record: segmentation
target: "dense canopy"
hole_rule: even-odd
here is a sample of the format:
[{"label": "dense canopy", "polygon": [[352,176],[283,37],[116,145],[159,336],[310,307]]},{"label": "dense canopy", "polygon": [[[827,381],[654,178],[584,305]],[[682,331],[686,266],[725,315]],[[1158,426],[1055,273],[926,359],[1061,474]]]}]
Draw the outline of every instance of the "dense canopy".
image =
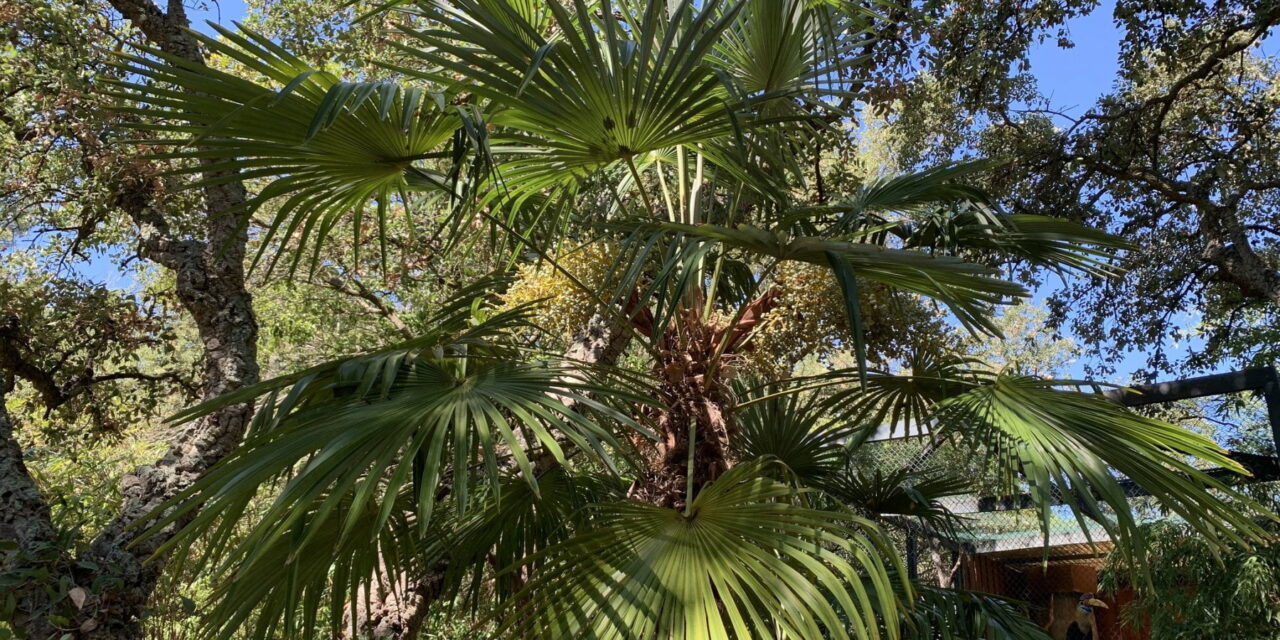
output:
[{"label": "dense canopy", "polygon": [[[141,270],[133,295],[77,286],[55,276],[0,281],[0,393],[45,406],[43,441],[0,406],[0,532],[4,534],[0,620],[29,637],[127,638],[164,627],[161,610],[196,614],[171,628],[205,638],[412,638],[425,631],[494,638],[1022,638],[1046,638],[1022,603],[919,580],[898,559],[902,522],[944,531],[963,525],[938,500],[955,494],[1026,496],[1046,542],[1057,519],[1100,530],[1114,546],[1116,581],[1151,587],[1151,528],[1142,508],[1155,508],[1216,554],[1272,544],[1277,516],[1236,485],[1245,471],[1215,439],[1113,402],[1100,383],[1065,378],[1052,341],[1028,338],[1033,354],[1016,351],[1017,311],[1047,275],[1075,282],[1061,297],[1146,283],[1149,232],[1079,209],[1050,210],[1061,194],[1045,173],[1025,178],[1031,156],[1071,172],[1141,181],[1150,171],[1100,150],[1081,165],[1052,163],[1106,138],[1118,115],[1092,114],[1054,143],[1045,132],[1009,153],[1010,141],[1040,121],[943,132],[972,138],[892,164],[866,147],[885,127],[904,126],[888,145],[919,139],[908,108],[897,125],[883,114],[913,104],[923,83],[955,83],[965,60],[992,69],[1023,57],[1031,35],[1016,34],[981,62],[948,48],[910,73],[891,55],[916,37],[935,47],[958,36],[964,10],[827,0],[426,0],[387,3],[343,19],[334,35],[289,35],[287,14],[191,32],[182,9],[121,0],[110,3],[143,37],[84,63],[92,89],[21,129],[5,121],[14,146],[43,136],[81,155],[63,168],[103,183],[105,202],[14,207],[13,239],[80,215],[75,245],[128,246],[162,269]],[[166,455],[124,482],[125,510],[66,540],[30,471],[13,425],[53,447],[97,441],[165,411]],[[870,438],[885,431],[963,450],[977,474],[955,465],[872,473],[864,458]],[[86,16],[57,2],[35,11],[12,42],[51,37]],[[1031,2],[1029,29],[1053,28],[1080,7]],[[45,63],[11,72],[15,94],[40,85]],[[1234,28],[1265,32],[1280,15],[1262,8]],[[962,91],[952,111],[974,100],[1014,100],[1014,81],[986,97]],[[1239,295],[1275,301],[1268,291],[1241,280]],[[1267,188],[1246,175],[1232,183],[1251,194]],[[1230,280],[1235,257],[1207,258]],[[1261,62],[1247,71],[1272,84],[1275,76]],[[1160,123],[1191,117],[1170,106]],[[49,196],[26,182],[19,198]],[[51,185],[63,178],[19,167]],[[1132,215],[1123,193],[1108,200]]]}]

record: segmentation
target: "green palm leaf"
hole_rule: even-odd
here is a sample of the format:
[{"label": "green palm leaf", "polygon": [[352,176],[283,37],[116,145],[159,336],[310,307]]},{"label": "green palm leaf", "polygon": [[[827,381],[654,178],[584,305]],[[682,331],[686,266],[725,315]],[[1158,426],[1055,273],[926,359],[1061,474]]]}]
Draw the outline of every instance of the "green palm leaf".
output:
[{"label": "green palm leaf", "polygon": [[553,1],[544,4],[554,22],[554,36],[541,24],[499,2],[460,1],[424,3],[423,9],[438,28],[404,31],[419,47],[406,50],[429,63],[428,70],[398,69],[482,97],[494,104],[493,122],[509,129],[499,134],[514,144],[512,150],[529,149],[537,153],[521,163],[523,184],[534,171],[545,175],[582,176],[598,167],[655,150],[717,138],[733,131],[727,93],[705,58],[737,12],[739,4],[714,0],[699,5],[683,0],[669,16],[664,3],[599,2],[599,6],[576,0],[569,9]]},{"label": "green palm leaf", "polygon": [[857,276],[882,283],[895,288],[929,297],[945,303],[966,327],[994,334],[999,332],[990,319],[994,306],[1029,295],[1022,286],[994,277],[998,272],[991,268],[943,255],[932,255],[919,251],[890,249],[876,245],[809,236],[794,237],[779,231],[744,224],[734,228],[707,224],[695,225],[676,223],[633,223],[615,223],[610,226],[631,231],[649,229],[660,234],[674,232],[748,252],[758,257],[805,262],[829,268],[833,266],[833,256]]},{"label": "green palm leaf", "polygon": [[939,203],[958,202],[968,202],[991,206],[991,198],[980,189],[961,181],[993,167],[992,163],[985,160],[973,161],[943,165],[911,173],[886,176],[874,179],[863,185],[847,198],[845,203],[835,207],[845,210],[845,216],[867,213],[911,213],[935,208]]},{"label": "green palm leaf", "polygon": [[230,518],[207,539],[215,547],[202,557],[187,556],[206,545],[178,545],[174,559],[188,566],[205,566],[214,584],[203,618],[200,638],[271,640],[278,638],[340,637],[344,611],[379,585],[379,577],[391,569],[399,575],[416,575],[422,572],[427,555],[420,542],[422,538],[413,510],[415,496],[407,490],[398,495],[385,495],[388,517],[379,516],[384,504],[380,495],[356,509],[351,496],[346,496],[336,510],[320,510],[317,503],[305,508],[284,535],[259,538],[255,548],[230,551],[218,548],[239,537],[235,518]]},{"label": "green palm leaf", "polygon": [[1115,251],[1129,248],[1129,244],[1110,234],[1065,220],[1035,215],[998,215],[974,211],[970,208],[957,214],[944,210],[935,211],[912,224],[905,242],[907,246],[942,250],[957,254],[965,252],[988,252],[1058,271],[1073,270],[1098,278],[1113,278],[1124,274],[1122,269],[1108,262]]},{"label": "green palm leaf", "polygon": [[519,362],[473,354],[468,356],[418,357],[378,363],[393,380],[386,389],[367,388],[365,370],[345,370],[330,383],[308,385],[305,398],[271,428],[254,434],[244,446],[187,492],[181,507],[164,520],[168,522],[200,505],[199,528],[222,513],[235,514],[260,487],[283,475],[289,478],[267,514],[261,537],[280,536],[307,505],[319,501],[326,510],[336,509],[345,495],[358,494],[369,500],[374,492],[394,494],[412,482],[418,497],[418,511],[424,526],[429,520],[446,467],[454,470],[453,493],[464,507],[472,473],[497,482],[504,450],[530,483],[535,483],[521,430],[563,463],[564,453],[556,433],[609,465],[609,448],[621,448],[612,432],[563,404],[571,400],[609,418],[643,430],[626,415],[588,396],[627,397],[628,402],[645,402],[642,396],[592,382],[593,373],[569,366]]},{"label": "green palm leaf", "polygon": [[1099,278],[1117,277],[1123,271],[1108,261],[1114,252],[1130,246],[1118,237],[1065,220],[1026,214],[1010,215],[999,212],[986,192],[963,181],[994,166],[990,161],[981,160],[940,166],[912,173],[882,177],[866,183],[840,203],[816,207],[804,207],[791,210],[780,221],[782,225],[795,224],[813,234],[821,230],[829,235],[884,244],[891,238],[905,248],[942,252],[956,256],[987,252],[1006,259],[1021,259],[1031,264],[1056,270],[1072,269]]},{"label": "green palm leaf", "polygon": [[[792,97],[805,92],[819,93],[814,84],[833,81],[832,68],[825,62],[847,60],[849,51],[866,43],[864,39],[840,38],[845,34],[836,32],[850,30],[860,34],[865,28],[859,23],[853,23],[815,3],[804,0],[747,0],[742,11],[716,44],[715,57],[717,65],[725,69],[734,80],[734,84],[743,94]],[[831,94],[831,89],[820,93]]]},{"label": "green palm leaf", "polygon": [[[977,383],[971,368],[976,362],[949,354],[940,354],[930,348],[921,348],[913,351],[904,363],[912,375],[894,375],[874,370],[856,380],[857,384],[838,389],[824,399],[824,406],[836,419],[852,421],[872,429],[887,425],[892,436],[922,436],[937,403],[970,389]],[[811,382],[830,385],[855,381],[852,376],[857,372],[836,370],[811,378]]]},{"label": "green palm leaf", "polygon": [[[868,375],[869,393],[864,396],[857,389],[835,394],[830,402],[849,419],[896,423],[908,417],[930,426],[930,437],[985,447],[991,452],[989,460],[1001,473],[1007,491],[1027,491],[1041,516],[1042,531],[1048,532],[1053,509],[1059,499],[1069,507],[1086,532],[1085,517],[1099,522],[1124,554],[1141,554],[1144,542],[1121,478],[1136,484],[1216,545],[1265,543],[1269,536],[1254,519],[1274,519],[1274,515],[1198,469],[1192,462],[1241,471],[1241,467],[1226,456],[1226,452],[1205,437],[1167,423],[1135,414],[1097,394],[1065,390],[1087,383],[975,372],[948,366],[918,376]],[[841,374],[851,381],[855,372],[848,371]]]},{"label": "green palm leaf", "polygon": [[[1243,469],[1208,438],[1164,422],[1133,413],[1099,395],[1058,390],[1077,383],[998,374],[987,383],[943,401],[935,415],[938,436],[958,434],[992,446],[1003,469],[1022,475],[1032,499],[1041,512],[1043,530],[1048,532],[1055,490],[1063,494],[1086,533],[1085,517],[1099,521],[1124,553],[1140,553],[1145,543],[1117,473],[1140,486],[1166,508],[1181,517],[1207,539],[1218,545],[1267,543],[1269,535],[1253,518],[1276,518],[1266,510],[1193,466],[1191,460],[1244,473]],[[1104,507],[1115,517],[1102,516]]]},{"label": "green palm leaf", "polygon": [[[157,51],[143,50],[152,57],[125,56],[120,66],[130,80],[116,82],[119,97],[136,106],[121,106],[118,110],[143,117],[134,128],[172,137],[148,141],[172,148],[160,157],[178,161],[172,173],[200,173],[218,176],[189,184],[189,188],[215,182],[262,178],[271,182],[245,205],[254,210],[269,201],[279,200],[262,245],[264,252],[273,239],[317,247],[312,260],[318,260],[318,248],[340,222],[347,218],[358,236],[367,204],[376,202],[376,223],[383,230],[392,201],[403,203],[405,192],[424,188],[452,192],[451,172],[471,138],[459,132],[471,114],[448,105],[443,95],[389,81],[347,82],[311,67],[262,36],[244,28],[238,33],[216,26],[223,39],[194,34],[211,53],[233,59],[245,73],[264,79],[261,84]],[[306,253],[297,250],[294,268]]]},{"label": "green palm leaf", "polygon": [[[468,512],[477,486],[496,501],[509,470],[518,470],[526,491],[537,497],[540,488],[529,458],[534,447],[565,464],[565,442],[606,468],[613,466],[610,451],[621,449],[615,427],[648,432],[630,418],[629,408],[651,402],[628,384],[590,368],[519,357],[522,352],[503,346],[483,323],[450,342],[443,333],[407,346],[318,367],[306,375],[269,382],[251,391],[266,393],[267,402],[244,445],[171,502],[144,536],[181,521],[185,528],[163,548],[184,555],[198,537],[207,541],[200,561],[224,581],[215,597],[216,623],[208,628],[212,637],[226,638],[249,620],[259,637],[314,628],[314,621],[293,619],[303,602],[313,604],[322,592],[335,594],[334,610],[374,579],[378,562],[415,556],[405,549],[423,549],[417,540],[432,530],[437,503],[446,492],[458,512]],[[246,531],[241,518],[269,496]],[[501,330],[509,327],[517,310],[491,320]]]},{"label": "green palm leaf", "polygon": [[442,526],[444,533],[432,539],[423,551],[425,557],[432,560],[439,556],[447,559],[449,587],[460,591],[464,586],[471,601],[477,603],[487,595],[501,600],[510,599],[523,585],[522,571],[501,571],[494,575],[486,575],[491,567],[500,569],[524,564],[526,559],[590,526],[591,505],[619,500],[624,496],[626,487],[620,478],[595,474],[574,474],[561,465],[539,476],[536,493],[522,477],[504,480],[501,491],[488,492],[477,508]]},{"label": "green palm leaf", "polygon": [[919,586],[915,606],[907,612],[907,622],[904,626],[904,638],[930,640],[1050,640],[1050,636],[1027,615],[1025,608],[998,596],[972,591]]},{"label": "green palm leaf", "polygon": [[[723,638],[864,639],[881,637],[878,619],[897,620],[897,599],[885,559],[893,557],[882,536],[871,522],[843,513],[813,510],[797,504],[795,490],[762,474],[762,464],[737,466],[697,494],[688,514],[631,501],[599,507],[596,527],[538,556],[539,569],[516,610],[502,620],[502,636],[525,638],[661,638],[685,640]],[[887,637],[898,638],[897,624],[888,624]]]},{"label": "green palm leaf", "polygon": [[950,534],[959,530],[960,519],[941,502],[941,498],[963,494],[972,485],[968,479],[933,471],[913,471],[907,468],[884,472],[879,469],[872,471],[851,464],[815,483],[824,493],[840,502],[870,516],[899,523],[903,517],[918,519],[935,532]]},{"label": "green palm leaf", "polygon": [[[741,460],[775,459],[787,467],[788,472],[805,484],[813,484],[837,471],[842,461],[846,443],[851,437],[856,425],[832,423],[821,405],[811,399],[806,399],[795,393],[774,392],[744,406],[735,413],[739,431],[733,443]],[[751,399],[739,387],[739,396],[745,400]],[[762,387],[763,392],[773,391],[773,387]]]}]

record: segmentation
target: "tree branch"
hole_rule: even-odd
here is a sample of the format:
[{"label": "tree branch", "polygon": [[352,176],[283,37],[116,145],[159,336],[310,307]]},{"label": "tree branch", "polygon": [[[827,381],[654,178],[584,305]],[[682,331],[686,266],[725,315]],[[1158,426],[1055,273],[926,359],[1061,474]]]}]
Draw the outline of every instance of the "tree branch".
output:
[{"label": "tree branch", "polygon": [[[65,403],[68,399],[53,375],[23,357],[26,342],[17,317],[10,315],[0,326],[0,372],[6,372],[11,376],[27,380],[40,396],[42,404],[49,408],[55,408]],[[13,381],[5,383],[11,385]]]},{"label": "tree branch", "polygon": [[333,269],[327,276],[320,280],[320,283],[338,292],[352,297],[364,309],[369,312],[382,317],[388,321],[403,338],[408,339],[415,337],[414,333],[403,320],[395,309],[357,278],[345,279]]}]

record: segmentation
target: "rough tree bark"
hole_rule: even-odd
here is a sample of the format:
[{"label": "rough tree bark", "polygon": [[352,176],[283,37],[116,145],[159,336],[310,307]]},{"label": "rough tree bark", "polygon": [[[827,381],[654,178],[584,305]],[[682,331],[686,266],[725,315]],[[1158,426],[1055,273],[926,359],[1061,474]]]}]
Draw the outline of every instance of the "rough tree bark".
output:
[{"label": "rough tree bark", "polygon": [[[19,573],[56,565],[59,554],[56,545],[56,533],[52,524],[48,504],[29,474],[23,460],[21,448],[14,437],[13,428],[5,406],[5,380],[0,379],[0,540],[13,543],[13,548],[0,549],[0,574],[12,580],[21,580]],[[29,624],[28,616],[19,610],[12,624],[20,628]]]},{"label": "rough tree bark", "polygon": [[[440,596],[448,566],[447,561],[441,561],[412,583],[405,576],[389,571],[368,600],[353,603],[347,615],[356,617],[357,636],[350,636],[349,625],[345,625],[343,640],[411,640],[417,638],[429,608]],[[596,313],[573,337],[564,355],[564,360],[592,365],[614,365],[627,346],[631,333],[608,316]],[[557,464],[554,457],[545,451],[531,459],[534,473],[539,476],[553,468]],[[576,410],[576,400],[565,399],[566,406]]]},{"label": "rough tree bark", "polygon": [[396,573],[393,567],[388,571],[367,600],[362,597],[350,606],[347,615],[356,617],[357,636],[351,636],[350,616],[344,621],[343,640],[413,640],[418,638],[430,606],[441,596],[448,567],[443,560],[416,581],[404,573]]},{"label": "rough tree bark", "polygon": [[[130,547],[137,530],[131,528],[166,500],[190,485],[209,467],[235,449],[252,414],[251,405],[225,408],[187,426],[173,436],[171,449],[155,464],[141,467],[123,480],[123,503],[117,516],[77,559],[55,550],[54,530],[48,523],[48,509],[28,476],[6,419],[0,432],[0,500],[5,509],[0,525],[7,540],[13,530],[20,549],[6,558],[29,558],[59,569],[58,576],[74,584],[69,598],[52,599],[41,587],[22,591],[13,623],[18,631],[35,640],[70,637],[87,640],[142,638],[141,617],[163,568],[162,560],[147,561],[167,537],[164,533]],[[202,343],[204,361],[203,398],[212,398],[258,380],[257,327],[243,270],[247,234],[241,225],[246,191],[239,180],[204,188],[200,237],[185,237],[172,229],[158,203],[159,181],[142,165],[116,183],[116,205],[134,221],[140,232],[139,255],[175,272],[177,298],[196,323]],[[195,62],[205,62],[197,42],[186,29],[188,22],[181,0],[170,0],[165,12],[148,0],[109,0],[112,6],[135,25],[153,46]]]},{"label": "rough tree bark", "polygon": [[1197,209],[1200,215],[1203,246],[1201,253],[1203,260],[1216,268],[1218,279],[1236,285],[1244,297],[1266,300],[1274,304],[1280,304],[1280,271],[1273,263],[1258,253],[1242,225],[1236,206],[1207,204]]}]

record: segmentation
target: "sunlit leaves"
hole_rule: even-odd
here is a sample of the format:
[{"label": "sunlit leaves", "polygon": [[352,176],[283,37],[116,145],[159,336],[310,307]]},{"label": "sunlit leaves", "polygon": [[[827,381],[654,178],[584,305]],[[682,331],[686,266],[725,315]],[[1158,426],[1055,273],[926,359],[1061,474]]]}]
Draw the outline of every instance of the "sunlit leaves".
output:
[{"label": "sunlit leaves", "polygon": [[878,282],[894,288],[932,298],[945,303],[964,325],[976,331],[995,332],[990,316],[995,306],[1028,295],[1024,287],[997,277],[994,269],[944,255],[931,255],[923,252],[892,249],[877,245],[810,236],[791,236],[773,229],[744,225],[733,228],[706,224],[698,225],[665,223],[657,225],[636,225],[668,233],[677,232],[706,241],[749,252],[755,256],[830,266],[830,255],[837,256],[859,277]]},{"label": "sunlit leaves", "polygon": [[[1006,491],[1025,491],[1040,513],[1043,527],[1047,532],[1053,507],[1065,503],[1086,530],[1085,519],[1097,521],[1125,554],[1141,554],[1145,544],[1123,482],[1135,484],[1215,544],[1256,544],[1269,539],[1254,518],[1272,518],[1266,511],[1197,468],[1191,461],[1239,471],[1239,466],[1209,439],[1165,422],[1137,415],[1097,394],[1068,390],[1082,383],[965,371],[953,364],[919,372],[916,376],[869,375],[870,394],[847,393],[835,396],[831,405],[873,424],[909,418],[916,425],[927,424],[930,437],[984,446],[992,453],[988,463],[1000,471]],[[1239,498],[1228,504],[1223,496]]]},{"label": "sunlit leaves", "polygon": [[157,141],[171,149],[160,156],[179,161],[175,173],[200,173],[204,177],[190,186],[259,178],[271,180],[247,205],[251,210],[278,199],[262,245],[264,251],[274,239],[298,245],[291,262],[296,266],[311,247],[313,263],[325,238],[343,222],[353,226],[358,236],[366,206],[375,205],[378,228],[384,228],[390,205],[407,191],[422,189],[452,190],[450,176],[461,147],[474,141],[459,131],[470,114],[448,104],[442,95],[388,81],[347,82],[315,69],[252,31],[219,29],[223,39],[195,35],[210,52],[232,59],[243,74],[260,79],[256,81],[147,49],[152,57],[126,56],[121,66],[131,80],[117,82],[120,97],[130,102],[118,110],[144,118],[133,127],[172,137]]},{"label": "sunlit leaves", "polygon": [[871,523],[842,513],[805,508],[789,486],[764,476],[760,465],[740,465],[700,492],[688,513],[632,502],[602,505],[596,517],[597,527],[548,550],[518,609],[502,623],[504,638],[667,638],[678,640],[725,638],[881,638],[878,617],[888,620],[887,637],[896,639],[898,606],[888,560],[893,557],[880,534]]},{"label": "sunlit leaves", "polygon": [[410,50],[430,65],[424,70],[404,70],[481,96],[495,103],[493,122],[509,129],[504,136],[533,155],[526,163],[522,183],[554,172],[572,175],[658,149],[721,137],[731,132],[731,110],[724,87],[704,59],[740,6],[715,0],[705,3],[680,2],[670,17],[663,2],[605,4],[598,9],[583,2],[544,4],[556,27],[549,29],[503,3],[460,0],[423,3],[438,28],[405,31],[420,47]]},{"label": "sunlit leaves", "polygon": [[793,393],[767,386],[737,412],[739,435],[735,444],[743,460],[772,459],[784,464],[789,473],[807,483],[818,481],[839,469],[846,443],[856,425],[831,423],[826,414],[816,402]]},{"label": "sunlit leaves", "polygon": [[[1087,517],[1099,521],[1123,549],[1141,552],[1143,543],[1118,473],[1158,499],[1162,507],[1176,513],[1209,540],[1246,544],[1266,541],[1267,536],[1253,519],[1267,512],[1241,497],[1233,506],[1210,492],[1239,497],[1233,490],[1194,467],[1188,457],[1219,468],[1240,469],[1216,444],[1199,434],[1132,413],[1100,396],[1056,389],[1060,382],[1024,377],[998,375],[973,389],[943,401],[936,415],[939,435],[964,434],[992,446],[1004,468],[1019,471],[1047,526],[1054,489],[1062,493],[1080,521]],[[1114,512],[1114,518],[1102,514],[1104,509]]]},{"label": "sunlit leaves", "polygon": [[[458,323],[466,315],[445,315],[443,329],[391,349],[337,362],[251,388],[241,395],[264,396],[265,402],[244,445],[178,497],[149,533],[180,520],[187,526],[164,547],[185,556],[184,547],[200,536],[208,543],[199,562],[213,569],[221,584],[214,598],[218,614],[208,630],[213,637],[228,637],[246,620],[258,620],[252,631],[263,638],[280,629],[314,629],[314,621],[293,619],[299,605],[333,592],[342,603],[375,578],[382,562],[402,562],[405,570],[418,559],[440,517],[436,506],[446,495],[457,513],[469,511],[475,494],[497,501],[506,476],[517,472],[525,491],[537,497],[539,486],[531,458],[536,454],[564,465],[566,447],[582,453],[599,470],[611,469],[620,430],[646,437],[647,431],[617,406],[634,407],[649,402],[633,384],[588,368],[543,360],[505,343],[504,335],[524,322],[523,310],[515,309],[486,320]],[[251,506],[265,503],[258,513],[243,521]]]}]

